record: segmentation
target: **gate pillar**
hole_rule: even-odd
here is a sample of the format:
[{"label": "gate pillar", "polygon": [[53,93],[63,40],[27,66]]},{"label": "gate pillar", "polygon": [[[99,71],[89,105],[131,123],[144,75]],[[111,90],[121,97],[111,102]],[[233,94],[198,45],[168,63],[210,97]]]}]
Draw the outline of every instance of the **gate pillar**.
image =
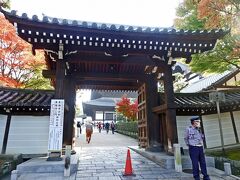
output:
[{"label": "gate pillar", "polygon": [[157,106],[159,101],[158,90],[157,81],[157,77],[154,75],[149,75],[146,82],[146,93],[147,111],[148,130],[149,142],[149,146],[147,149],[151,151],[158,151],[162,150],[162,146],[160,143],[160,122],[158,116],[158,114],[154,113],[153,112],[153,108]]},{"label": "gate pillar", "polygon": [[138,98],[139,108],[138,116],[139,138],[139,144],[140,146],[152,151],[159,151],[162,149],[162,145],[160,143],[160,122],[158,118],[158,114],[152,112],[153,107],[157,106],[158,104],[158,93],[157,80],[155,76],[153,75],[149,75],[146,79],[145,83],[139,88],[138,93]]},{"label": "gate pillar", "polygon": [[138,92],[138,134],[139,146],[143,148],[145,148],[149,147],[148,135],[148,131],[147,126],[148,126],[147,122],[146,109],[147,109],[146,102],[146,86],[144,83],[143,85],[139,87]]},{"label": "gate pillar", "polygon": [[[65,101],[65,106],[64,111],[65,109],[64,116],[63,135],[63,145],[72,145],[73,141],[73,129],[75,114],[75,101],[76,97],[75,82],[73,78],[67,78],[66,73],[66,63],[62,56],[59,56],[59,58],[56,62],[56,78],[55,99],[64,99]],[[63,50],[61,46],[60,44],[60,50]]]},{"label": "gate pillar", "polygon": [[176,114],[176,109],[174,101],[174,92],[173,83],[172,70],[171,66],[167,66],[164,73],[164,87],[165,101],[166,109],[165,113],[166,123],[166,128],[163,128],[163,130],[166,135],[166,141],[164,145],[166,151],[167,150],[169,152],[173,152],[173,145],[174,143],[178,143],[177,134]]},{"label": "gate pillar", "polygon": [[67,111],[65,111],[64,120],[63,140],[63,145],[72,145],[75,133],[74,135],[74,123],[76,108],[76,85],[74,79],[75,78],[67,77],[65,82],[64,91],[64,95],[65,103],[67,107]]},{"label": "gate pillar", "polygon": [[62,99],[64,99],[64,90],[63,92],[65,85],[64,86],[65,80],[65,61],[62,59],[58,59],[56,63],[56,83],[55,94],[55,98]]}]

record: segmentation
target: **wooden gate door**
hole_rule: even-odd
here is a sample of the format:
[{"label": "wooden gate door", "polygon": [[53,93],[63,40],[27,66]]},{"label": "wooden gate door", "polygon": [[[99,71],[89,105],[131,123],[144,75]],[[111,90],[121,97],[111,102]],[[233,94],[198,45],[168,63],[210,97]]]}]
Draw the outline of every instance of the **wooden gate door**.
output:
[{"label": "wooden gate door", "polygon": [[138,90],[138,130],[139,146],[143,148],[145,148],[149,146],[148,134],[147,123],[147,118],[146,111],[147,113],[146,96],[146,86],[144,83]]}]

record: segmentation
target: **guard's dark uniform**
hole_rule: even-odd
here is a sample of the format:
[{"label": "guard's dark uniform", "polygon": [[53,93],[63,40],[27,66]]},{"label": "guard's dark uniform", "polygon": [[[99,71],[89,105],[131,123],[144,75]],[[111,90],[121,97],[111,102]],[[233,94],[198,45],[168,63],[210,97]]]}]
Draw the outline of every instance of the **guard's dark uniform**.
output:
[{"label": "guard's dark uniform", "polygon": [[200,180],[199,169],[199,164],[200,162],[201,171],[204,176],[204,180],[210,180],[209,175],[208,177],[206,166],[205,157],[203,149],[203,134],[196,128],[192,126],[190,126],[186,129],[184,139],[186,144],[189,148],[189,154],[192,161],[193,175],[194,179],[196,180]]}]

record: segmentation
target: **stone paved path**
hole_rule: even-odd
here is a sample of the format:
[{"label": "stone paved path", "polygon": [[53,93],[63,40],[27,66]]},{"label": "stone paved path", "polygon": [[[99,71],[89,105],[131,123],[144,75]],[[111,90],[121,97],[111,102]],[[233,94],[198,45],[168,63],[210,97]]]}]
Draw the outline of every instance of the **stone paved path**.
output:
[{"label": "stone paved path", "polygon": [[100,134],[96,128],[95,127],[92,137],[91,141],[89,144],[86,142],[85,133],[85,129],[83,129],[82,134],[76,140],[76,149],[78,149],[84,147],[90,148],[93,147],[123,147],[132,146],[136,146],[138,145],[138,141],[135,139],[117,133],[113,134],[109,131],[108,135],[104,129]]},{"label": "stone paved path", "polygon": [[[133,139],[116,133],[114,134],[106,134],[106,132],[99,133],[95,130],[90,144],[85,143],[85,136],[84,132],[77,140],[76,145],[76,150],[79,155],[80,159],[78,170],[76,176],[76,180],[119,180],[140,179],[157,180],[155,179],[164,180],[177,180],[181,179],[188,180],[193,180],[192,175],[185,173],[177,173],[174,169],[170,170],[165,169],[161,167],[155,163],[151,161],[131,150],[131,155],[132,165],[134,172],[136,176],[127,177],[123,176],[125,166],[127,151],[127,146],[137,146],[137,141]],[[216,180],[231,179],[233,178],[228,178],[214,172],[210,174],[211,180]]]},{"label": "stone paved path", "polygon": [[110,180],[133,179],[165,179],[174,178],[181,179],[182,173],[177,173],[173,170],[167,170],[162,168],[158,165],[151,161],[132,151],[131,152],[131,157],[133,170],[136,175],[135,177],[124,177],[122,174],[124,171],[125,164],[127,151],[127,147],[120,147],[116,148],[112,147],[95,147],[94,149],[86,148],[82,148],[80,155],[80,161],[78,170],[76,178],[78,180]]}]

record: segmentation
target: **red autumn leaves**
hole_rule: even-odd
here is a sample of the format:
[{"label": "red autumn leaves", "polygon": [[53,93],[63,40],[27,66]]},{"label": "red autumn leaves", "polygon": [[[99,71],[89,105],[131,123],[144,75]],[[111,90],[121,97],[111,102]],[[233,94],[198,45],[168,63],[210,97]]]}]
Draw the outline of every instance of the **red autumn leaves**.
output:
[{"label": "red autumn leaves", "polygon": [[116,106],[116,110],[117,112],[122,114],[124,116],[129,120],[133,120],[133,121],[137,119],[138,105],[137,99],[135,102],[131,102],[131,100],[125,96],[123,96],[119,102],[117,102]]},{"label": "red autumn leaves", "polygon": [[32,50],[31,45],[26,42],[17,36],[15,27],[6,20],[3,15],[0,15],[0,71],[0,85],[4,86],[13,87],[23,87],[28,80],[32,78],[34,69],[37,65],[41,65],[46,64],[43,57],[43,53],[39,53],[36,57],[32,55]]}]

